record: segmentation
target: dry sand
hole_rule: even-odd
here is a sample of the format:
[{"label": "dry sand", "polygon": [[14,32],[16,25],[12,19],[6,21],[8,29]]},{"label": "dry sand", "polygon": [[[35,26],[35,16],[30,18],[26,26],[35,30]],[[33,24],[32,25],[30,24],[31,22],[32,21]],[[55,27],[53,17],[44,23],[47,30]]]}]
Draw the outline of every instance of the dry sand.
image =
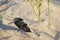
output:
[{"label": "dry sand", "polygon": [[[41,18],[43,20],[44,19],[44,21],[39,23],[37,22],[37,19],[35,15],[35,13],[31,6],[27,1],[24,1],[24,0],[19,0],[18,2],[17,0],[14,0],[7,3],[7,4],[3,5],[0,6],[0,15],[2,15],[2,17],[0,18],[0,21],[2,21],[2,22],[0,22],[0,40],[60,40],[60,18],[59,17],[60,17],[60,4],[57,3],[56,4],[54,2],[58,2],[59,0],[56,1],[56,0],[52,0],[50,4],[50,13],[51,13],[51,16],[50,17],[51,17],[51,20],[50,21],[51,21],[51,25],[50,26],[48,25],[47,14],[48,14],[48,11],[47,11],[47,0],[45,0],[43,1],[43,5],[42,5],[42,14],[41,14]],[[11,23],[15,17],[16,18],[17,17],[23,18],[25,22],[28,24],[29,27],[32,31],[31,33],[26,33],[26,32],[19,31],[18,28],[14,25],[14,23]],[[7,8],[6,10],[5,8]],[[3,9],[5,9],[4,11]],[[2,11],[1,10],[2,10]],[[2,19],[2,20],[1,20]]]}]

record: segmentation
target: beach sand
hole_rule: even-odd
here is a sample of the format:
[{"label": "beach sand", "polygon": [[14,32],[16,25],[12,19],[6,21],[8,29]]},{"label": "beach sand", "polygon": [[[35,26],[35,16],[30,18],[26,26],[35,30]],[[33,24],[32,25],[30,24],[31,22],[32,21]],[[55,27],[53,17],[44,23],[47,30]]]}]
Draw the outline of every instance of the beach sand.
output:
[{"label": "beach sand", "polygon": [[[0,15],[2,15],[2,17],[0,17],[1,20],[0,20],[1,22],[0,22],[0,40],[60,40],[60,18],[59,17],[60,17],[60,4],[59,3],[60,1],[59,0],[52,0],[50,4],[50,22],[51,22],[51,25],[48,25],[48,17],[47,14],[48,14],[48,9],[47,8],[49,7],[47,6],[47,0],[44,0],[42,5],[42,11],[41,11],[41,20],[45,20],[40,22],[40,23],[39,22],[37,22],[37,18],[36,18],[36,15],[33,9],[30,4],[27,1],[24,0],[19,0],[18,2],[17,0],[14,0],[7,3],[8,3],[0,6]],[[24,19],[25,22],[28,24],[28,26],[31,29],[32,32],[31,33],[28,33],[28,32],[23,32],[17,28],[17,26],[13,23],[13,19],[17,17]],[[3,10],[1,11],[1,10]],[[6,9],[5,8],[6,8]],[[5,9],[5,10],[4,9]]]}]

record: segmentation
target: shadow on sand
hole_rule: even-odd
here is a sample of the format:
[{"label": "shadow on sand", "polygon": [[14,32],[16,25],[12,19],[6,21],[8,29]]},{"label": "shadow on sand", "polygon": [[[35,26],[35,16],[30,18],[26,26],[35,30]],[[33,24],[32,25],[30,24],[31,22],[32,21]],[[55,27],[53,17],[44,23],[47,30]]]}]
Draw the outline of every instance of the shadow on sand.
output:
[{"label": "shadow on sand", "polygon": [[2,2],[0,2],[0,6],[8,3],[9,1],[10,0],[6,0]]},{"label": "shadow on sand", "polygon": [[60,32],[56,31],[57,32],[55,36],[54,40],[60,40],[59,37],[60,39]]},{"label": "shadow on sand", "polygon": [[[3,7],[5,8],[0,9],[0,12],[6,11],[6,10],[14,5],[18,4],[16,3],[11,2],[11,0],[5,0],[4,2],[0,2],[0,6],[2,7],[3,5],[7,5]],[[10,2],[12,3],[9,3]]]},{"label": "shadow on sand", "polygon": [[[57,32],[54,38],[52,35],[51,35],[45,32],[39,31],[40,30],[31,29],[34,31],[34,35],[35,34],[39,37],[41,34],[42,33],[46,35],[55,40],[59,40],[60,34],[60,32],[56,31]],[[0,28],[6,31],[6,30],[10,30],[21,31],[19,29],[14,27],[3,25],[1,21],[0,23]],[[0,39],[7,39],[11,36],[2,38]],[[28,34],[24,33],[23,34],[30,36]]]},{"label": "shadow on sand", "polygon": [[[59,37],[60,39],[60,32],[56,31],[57,32],[54,38],[52,35],[51,35],[45,32],[34,29],[33,28],[34,33],[39,36],[41,35],[41,33],[53,39],[54,40],[60,40]],[[47,37],[46,36],[46,38],[47,38]]]},{"label": "shadow on sand", "polygon": [[[51,35],[45,32],[40,31],[37,29],[33,29],[33,28],[31,29],[35,32],[32,32],[37,35],[39,38],[41,34],[41,33],[55,40],[59,40],[60,36],[60,32],[58,31],[56,31],[56,34],[54,38],[52,35]],[[7,26],[3,24],[2,25],[2,20],[0,18],[0,29],[4,30],[5,31],[10,30],[14,31],[12,30],[17,31],[18,31],[24,35],[28,35],[26,36],[30,37],[27,33],[23,32],[21,31],[23,30],[20,30],[17,28],[11,26]],[[9,37],[3,37],[5,38],[0,38],[2,39],[7,38]]]},{"label": "shadow on sand", "polygon": [[2,21],[0,21],[0,29],[5,30],[3,31],[8,31],[8,30],[20,32],[20,33],[29,37],[31,37],[26,33],[28,32],[24,32],[24,31],[17,28],[11,26],[7,26],[3,24],[2,25]]},{"label": "shadow on sand", "polygon": [[0,22],[0,28],[6,31],[7,30],[15,30],[19,31],[19,29],[14,27],[4,25],[4,23],[3,25],[1,20]]},{"label": "shadow on sand", "polygon": [[60,6],[60,0],[51,0],[52,3],[56,5]]}]

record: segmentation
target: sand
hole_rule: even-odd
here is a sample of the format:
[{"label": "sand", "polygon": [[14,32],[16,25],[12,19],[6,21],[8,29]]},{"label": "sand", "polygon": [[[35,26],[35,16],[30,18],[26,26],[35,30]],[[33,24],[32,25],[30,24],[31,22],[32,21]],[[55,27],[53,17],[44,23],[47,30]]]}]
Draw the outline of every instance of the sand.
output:
[{"label": "sand", "polygon": [[[36,15],[33,9],[29,3],[25,0],[20,0],[16,1],[18,0],[13,0],[12,2],[12,0],[6,4],[0,6],[0,15],[3,17],[0,17],[0,40],[60,40],[60,17],[59,19],[60,15],[60,5],[58,1],[60,0],[55,1],[57,0],[52,0],[50,4],[50,13],[51,15],[50,16],[51,20],[50,18],[51,25],[48,25],[48,19],[47,21],[48,18],[47,13],[48,15],[48,11],[47,8],[48,8],[47,4],[47,0],[44,0],[42,6],[41,16],[41,20],[45,20],[40,22],[41,23],[37,22],[37,20]],[[17,17],[22,18],[25,20],[23,21],[27,23],[29,28],[30,28],[32,32],[31,33],[27,33],[22,31],[18,29],[16,25],[13,23],[13,19]],[[54,3],[57,2],[56,4]]]}]

